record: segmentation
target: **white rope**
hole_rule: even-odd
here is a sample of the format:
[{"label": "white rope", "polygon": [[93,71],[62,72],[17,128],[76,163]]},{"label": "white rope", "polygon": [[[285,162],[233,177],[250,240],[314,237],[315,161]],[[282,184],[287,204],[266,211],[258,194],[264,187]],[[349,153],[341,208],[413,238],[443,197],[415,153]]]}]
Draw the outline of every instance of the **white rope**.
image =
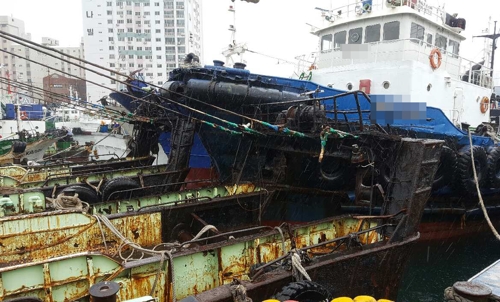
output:
[{"label": "white rope", "polygon": [[304,267],[302,266],[301,262],[301,258],[296,249],[295,249],[291,251],[292,271],[292,275],[299,281],[303,279],[300,276],[297,272],[298,272],[305,278],[309,281],[311,281],[311,279]]},{"label": "white rope", "polygon": [[282,241],[282,249],[284,255],[286,253],[285,240],[284,234],[281,228],[279,227],[275,227],[274,229],[278,230],[279,234],[280,233]]},{"label": "white rope", "polygon": [[469,137],[469,141],[471,150],[471,158],[474,177],[477,191],[479,199],[480,204],[484,215],[491,230],[497,239],[500,240],[500,235],[495,228],[492,223],[487,212],[487,210],[484,204],[484,202],[480,191],[479,184],[476,171],[474,159],[472,139],[470,129],[468,133]]},{"label": "white rope", "polygon": [[133,252],[127,257],[122,256],[121,250],[126,246],[130,246],[133,250],[137,250],[143,254],[141,258],[146,254],[153,255],[161,255],[164,251],[157,251],[150,249],[144,248],[132,241],[131,241],[118,231],[108,218],[104,215],[96,214],[99,218],[103,225],[104,225],[117,237],[122,241],[118,249],[119,257],[125,262],[132,259]]},{"label": "white rope", "polygon": [[[100,223],[104,224],[111,232],[121,240],[121,243],[118,248],[118,253],[120,257],[125,263],[130,260],[139,260],[137,259],[133,259],[132,256],[134,254],[134,250],[140,251],[142,256],[138,259],[142,259],[145,254],[154,255],[160,255],[161,257],[160,264],[150,293],[153,295],[154,294],[156,285],[159,278],[165,257],[167,255],[170,262],[169,266],[171,271],[171,275],[172,291],[173,302],[176,302],[175,293],[175,286],[173,258],[170,251],[167,250],[157,251],[153,249],[148,249],[144,248],[128,239],[122,234],[120,233],[106,216],[98,214],[93,216],[95,216]],[[130,246],[132,249],[132,251],[128,257],[123,257],[121,250],[126,246]]]},{"label": "white rope", "polygon": [[104,231],[102,227],[102,223],[98,215],[93,215],[96,219],[100,230],[102,239],[105,247],[105,250],[108,251],[107,243],[105,238],[105,234]]},{"label": "white rope", "polygon": [[216,227],[212,225],[207,225],[203,227],[194,238],[189,241],[193,241],[199,239],[202,235],[210,230],[218,231]]},{"label": "white rope", "polygon": [[173,261],[173,257],[171,251],[167,250],[163,250],[162,252],[161,250],[161,258],[153,284],[150,292],[150,296],[154,296],[156,287],[161,274],[165,259],[165,254],[168,258],[170,263],[169,269],[170,267],[171,273],[171,278],[170,282],[172,285],[172,302],[176,302],[175,289],[175,275]]},{"label": "white rope", "polygon": [[[172,253],[176,247],[181,247],[190,243],[200,238],[202,235],[210,230],[218,231],[216,227],[212,225],[207,225],[191,240],[181,244],[177,242],[175,243],[163,243],[156,246],[152,249],[147,249],[142,247],[138,244],[130,240],[120,233],[107,217],[103,215],[97,214],[95,216],[101,228],[101,223],[107,227],[111,232],[121,240],[121,242],[118,248],[118,253],[121,259],[125,262],[132,260],[138,260],[143,258],[145,254],[154,255],[160,255],[161,257],[160,263],[150,294],[153,295],[165,258],[165,254],[169,260],[169,267],[171,271],[171,278],[173,302],[176,302],[175,291],[175,282],[174,265]],[[126,245],[133,249],[128,257],[124,257],[122,254],[122,250]],[[141,257],[137,259],[132,258],[135,250],[141,252]],[[170,250],[156,250],[158,246],[163,246],[173,248]],[[103,238],[104,240],[104,233],[102,233]]]}]

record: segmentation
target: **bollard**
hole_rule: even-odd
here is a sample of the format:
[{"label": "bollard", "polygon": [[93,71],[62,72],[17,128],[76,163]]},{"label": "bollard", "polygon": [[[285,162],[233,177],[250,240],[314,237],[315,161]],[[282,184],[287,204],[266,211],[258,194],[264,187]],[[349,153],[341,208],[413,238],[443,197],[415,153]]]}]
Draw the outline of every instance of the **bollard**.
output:
[{"label": "bollard", "polygon": [[457,282],[453,285],[453,289],[455,293],[466,299],[468,299],[477,302],[488,302],[492,291],[488,286],[478,283],[473,282],[461,281],[462,282]]},{"label": "bollard", "polygon": [[96,302],[116,302],[117,296],[116,295],[120,288],[119,284],[115,282],[111,282],[105,281],[107,282],[100,282],[91,286],[90,291],[91,301]]}]

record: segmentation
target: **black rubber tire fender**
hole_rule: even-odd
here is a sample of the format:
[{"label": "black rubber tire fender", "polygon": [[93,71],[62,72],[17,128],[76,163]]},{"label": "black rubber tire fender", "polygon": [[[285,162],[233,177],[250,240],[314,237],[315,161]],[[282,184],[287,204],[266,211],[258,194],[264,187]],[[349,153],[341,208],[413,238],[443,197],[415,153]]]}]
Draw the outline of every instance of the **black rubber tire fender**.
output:
[{"label": "black rubber tire fender", "polygon": [[15,153],[21,153],[25,152],[27,145],[25,142],[19,141],[14,141],[12,144],[12,152]]},{"label": "black rubber tire fender", "polygon": [[293,300],[307,302],[331,301],[331,295],[328,290],[318,283],[306,280],[302,281],[294,282],[290,283],[282,288],[280,292],[275,295],[275,299],[280,301]]},{"label": "black rubber tire fender", "polygon": [[436,190],[448,185],[450,185],[453,181],[457,164],[457,153],[452,149],[446,146],[443,146],[440,158],[440,162],[438,168],[436,172],[435,177],[433,184],[433,189]]},{"label": "black rubber tire fender", "polygon": [[78,194],[78,198],[82,201],[92,204],[100,202],[100,199],[97,192],[93,189],[89,187],[81,185],[70,185],[62,190],[60,193],[64,193],[66,194],[69,192],[73,191]]},{"label": "black rubber tire fender", "polygon": [[488,164],[488,183],[486,184],[492,188],[500,188],[500,146],[495,146],[491,148],[490,147],[487,158]]},{"label": "black rubber tire fender", "polygon": [[[325,157],[319,165],[319,171],[322,178],[327,181],[332,182],[336,185],[343,185],[348,177],[350,169],[349,168],[349,162],[336,158]],[[328,168],[333,166],[333,171],[328,171]]]},{"label": "black rubber tire fender", "polygon": [[109,200],[115,200],[126,199],[130,198],[135,195],[130,191],[113,194],[115,192],[123,191],[132,189],[141,188],[140,184],[136,181],[130,178],[126,177],[119,177],[111,180],[105,183],[102,189],[102,200],[105,202]]},{"label": "black rubber tire fender", "polygon": [[472,151],[474,156],[475,166],[478,178],[479,187],[483,187],[487,178],[488,168],[487,155],[485,149],[480,146],[475,145],[471,148],[468,146],[463,147],[458,153],[455,177],[455,181],[456,188],[460,191],[470,193],[476,193],[476,186],[472,166],[472,161],[471,157]]}]

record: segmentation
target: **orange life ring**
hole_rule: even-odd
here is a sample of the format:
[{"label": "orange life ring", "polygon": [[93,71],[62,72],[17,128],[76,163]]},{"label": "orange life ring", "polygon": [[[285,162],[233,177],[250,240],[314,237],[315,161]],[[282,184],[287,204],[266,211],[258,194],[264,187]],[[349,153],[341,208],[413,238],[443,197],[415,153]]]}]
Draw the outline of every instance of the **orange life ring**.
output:
[{"label": "orange life ring", "polygon": [[20,115],[20,119],[24,120],[28,119],[27,113],[25,111],[21,111]]},{"label": "orange life ring", "polygon": [[486,97],[483,97],[480,103],[480,110],[482,114],[486,113],[489,107],[489,98],[485,96]]},{"label": "orange life ring", "polygon": [[[436,69],[440,67],[441,65],[442,59],[442,55],[439,49],[438,48],[434,48],[431,52],[429,57],[430,61],[430,64],[433,69]],[[436,54],[437,56],[437,62],[436,59]]]}]

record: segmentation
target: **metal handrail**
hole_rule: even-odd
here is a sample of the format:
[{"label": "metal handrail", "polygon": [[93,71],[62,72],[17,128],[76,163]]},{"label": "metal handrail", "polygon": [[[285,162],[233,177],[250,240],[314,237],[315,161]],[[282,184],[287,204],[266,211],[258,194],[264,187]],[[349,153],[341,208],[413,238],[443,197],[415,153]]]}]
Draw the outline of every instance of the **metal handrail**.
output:
[{"label": "metal handrail", "polygon": [[[390,3],[386,0],[373,0],[372,3],[371,11],[375,11],[386,8],[403,7],[409,7],[425,15],[431,16],[433,20],[441,20],[443,11],[441,7],[434,6],[425,4],[423,1],[417,0],[414,2],[411,0],[391,0]],[[330,16],[338,19],[344,16],[348,17],[357,16],[364,13],[362,6],[364,4],[358,0],[353,0],[353,3],[349,3],[345,5],[329,10],[323,10],[324,14],[325,12],[334,13],[341,12],[340,14]]]},{"label": "metal handrail", "polygon": [[[492,79],[490,75],[491,68],[483,64],[478,63],[446,50],[439,48],[443,56],[443,68],[451,69],[447,71],[456,79],[461,80],[464,75],[468,72],[469,78],[467,82],[483,87],[490,88],[492,87]],[[428,50],[424,51],[423,49],[428,49],[438,48],[437,46],[415,38],[407,38],[402,39],[364,43],[378,49],[370,53],[370,58],[374,57],[374,62],[377,62],[379,55],[384,54],[399,53],[403,53],[403,57],[401,60],[405,59],[404,53],[413,52],[418,55],[414,58],[408,58],[418,60],[422,58],[428,58],[429,56]],[[421,48],[411,48],[404,45],[402,49],[380,50],[380,45],[385,45],[397,43],[404,43],[407,41],[417,44],[419,44]],[[334,60],[345,60],[335,56],[330,59],[326,58],[324,61],[326,65],[332,66]],[[316,52],[318,54],[332,53],[340,51],[340,47],[330,49]],[[472,70],[472,66],[481,66],[481,70]],[[344,65],[353,64],[355,59],[351,59],[351,63],[342,64]],[[458,69],[458,72],[451,70],[452,69]]]}]

